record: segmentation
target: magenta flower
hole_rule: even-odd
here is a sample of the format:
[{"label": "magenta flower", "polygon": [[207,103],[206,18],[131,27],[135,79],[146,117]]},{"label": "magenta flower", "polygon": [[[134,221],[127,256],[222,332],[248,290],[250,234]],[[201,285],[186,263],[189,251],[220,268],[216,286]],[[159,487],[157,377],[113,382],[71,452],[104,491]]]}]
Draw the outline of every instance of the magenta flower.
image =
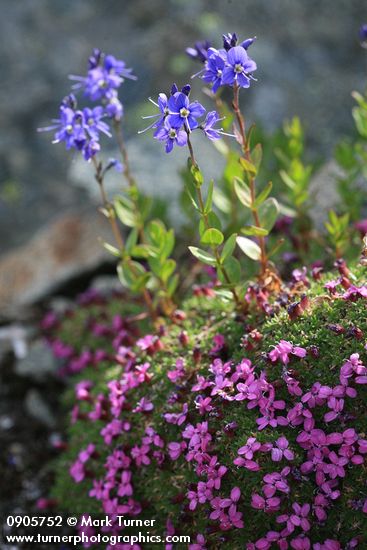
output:
[{"label": "magenta flower", "polygon": [[180,426],[181,425],[185,422],[187,416],[188,410],[188,405],[186,402],[183,406],[182,411],[179,413],[165,413],[163,416],[166,421],[166,422]]},{"label": "magenta flower", "polygon": [[150,450],[150,447],[146,445],[143,445],[140,447],[136,445],[131,449],[131,455],[133,459],[134,459],[137,466],[140,467],[143,465],[149,465],[151,461],[149,457],[147,456]]},{"label": "magenta flower", "polygon": [[137,404],[137,406],[131,411],[135,413],[140,412],[145,413],[150,412],[153,410],[154,406],[152,402],[144,396]]},{"label": "magenta flower", "polygon": [[196,538],[196,542],[192,544],[189,545],[188,549],[191,550],[206,550],[205,543],[205,539],[203,535],[202,534],[198,534]]},{"label": "magenta flower", "polygon": [[280,498],[276,497],[265,498],[256,493],[252,495],[251,501],[251,505],[254,509],[261,510],[268,512],[274,512],[279,510],[281,501]]},{"label": "magenta flower", "polygon": [[279,359],[286,366],[289,362],[289,355],[292,354],[296,356],[301,358],[305,357],[307,353],[306,349],[298,346],[294,346],[289,342],[285,340],[281,340],[268,355],[269,359],[273,362],[277,361]]},{"label": "magenta flower", "polygon": [[294,454],[289,448],[288,450],[289,444],[289,443],[287,439],[283,436],[276,441],[274,446],[272,449],[271,454],[272,460],[277,462],[281,461],[283,457],[288,460],[293,460],[294,458]]},{"label": "magenta flower", "polygon": [[85,478],[85,474],[84,465],[78,458],[71,466],[69,470],[69,473],[76,483],[80,483]]},{"label": "magenta flower", "polygon": [[212,399],[211,397],[204,397],[200,395],[199,395],[195,401],[196,408],[198,409],[200,415],[203,415],[212,410],[213,410],[213,406],[211,405]]},{"label": "magenta flower", "polygon": [[297,503],[293,503],[292,506],[294,513],[289,515],[285,514],[278,516],[276,520],[278,524],[279,523],[286,523],[289,534],[293,532],[296,527],[300,527],[304,531],[309,531],[311,527],[310,523],[307,518],[309,514],[310,510],[310,505],[308,504],[301,505]]},{"label": "magenta flower", "polygon": [[174,442],[170,442],[168,445],[168,450],[171,460],[177,460],[182,453],[187,447],[186,441],[185,443],[184,441],[180,443]]},{"label": "magenta flower", "polygon": [[127,496],[132,496],[133,492],[133,489],[131,483],[131,479],[132,475],[131,471],[127,470],[123,470],[122,474],[121,475],[121,479],[117,492],[118,496],[122,497]]}]

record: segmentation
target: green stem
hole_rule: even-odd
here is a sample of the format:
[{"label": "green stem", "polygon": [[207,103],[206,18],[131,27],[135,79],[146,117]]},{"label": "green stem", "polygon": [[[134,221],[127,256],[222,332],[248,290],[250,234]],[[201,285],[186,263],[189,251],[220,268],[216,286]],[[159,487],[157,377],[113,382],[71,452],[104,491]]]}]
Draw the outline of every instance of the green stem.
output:
[{"label": "green stem", "polygon": [[[236,83],[234,86],[233,109],[238,123],[241,140],[241,146],[244,157],[247,161],[251,162],[250,144],[246,134],[244,118],[240,110],[239,103],[239,87]],[[257,207],[254,206],[256,198],[255,178],[250,176],[249,181],[251,200],[252,205],[251,209],[256,227],[262,228]],[[261,274],[264,275],[267,269],[267,257],[266,253],[265,238],[259,235],[258,240],[261,253]]]},{"label": "green stem", "polygon": [[[115,212],[107,197],[104,186],[104,178],[102,170],[102,165],[97,160],[96,156],[92,156],[92,160],[95,170],[95,178],[99,186],[103,205],[108,215],[108,218],[116,243],[122,255],[125,247],[123,237],[117,222]],[[157,315],[152,300],[148,291],[144,288],[143,294],[148,310],[153,321],[157,320]],[[127,259],[132,267],[131,258]]]},{"label": "green stem", "polygon": [[[210,229],[210,224],[208,218],[208,216],[205,212],[204,200],[202,195],[201,188],[195,185],[200,210],[206,229]],[[217,246],[212,246],[218,266],[222,272],[227,284],[231,286],[231,281],[227,271],[221,263],[220,258],[220,254]],[[192,163],[195,167],[199,167],[195,159],[193,150],[189,134],[187,131],[187,142],[189,150]],[[239,307],[241,303],[235,288],[232,287],[231,290],[233,296],[236,304]]]}]

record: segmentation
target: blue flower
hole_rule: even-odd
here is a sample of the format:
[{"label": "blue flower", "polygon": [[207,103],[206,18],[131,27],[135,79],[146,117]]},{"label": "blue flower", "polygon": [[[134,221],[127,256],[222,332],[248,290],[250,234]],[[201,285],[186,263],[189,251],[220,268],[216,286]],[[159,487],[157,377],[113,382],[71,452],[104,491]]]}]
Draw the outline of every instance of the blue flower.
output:
[{"label": "blue flower", "polygon": [[166,94],[160,93],[156,102],[149,98],[149,101],[156,106],[159,110],[159,112],[155,114],[142,117],[144,119],[155,119],[153,123],[152,123],[145,129],[138,132],[140,134],[152,128],[157,128],[162,125],[165,119],[169,113],[168,104],[168,100]]},{"label": "blue flower", "polygon": [[92,140],[99,141],[99,132],[103,133],[109,137],[112,137],[108,126],[102,119],[105,113],[103,107],[98,106],[92,109],[88,108],[84,108],[83,110],[84,126],[87,133]]},{"label": "blue flower", "polygon": [[249,57],[245,49],[240,46],[236,46],[227,51],[227,63],[222,76],[222,84],[233,86],[234,84],[247,89],[250,85],[251,73],[256,70],[257,67],[255,62],[251,59]]},{"label": "blue flower", "polygon": [[228,33],[223,35],[222,34],[223,42],[223,46],[226,51],[230,50],[231,48],[236,46],[237,44],[237,37],[236,33]]},{"label": "blue flower", "polygon": [[208,58],[206,63],[204,72],[202,78],[206,82],[212,84],[212,89],[215,94],[218,88],[222,85],[222,77],[226,62],[227,55],[225,49],[217,50],[211,47],[208,51]]},{"label": "blue flower", "polygon": [[165,149],[167,153],[171,152],[175,144],[181,147],[187,145],[187,135],[186,131],[181,129],[172,127],[166,119],[164,125],[157,129],[154,135],[155,139],[166,142],[166,145]]},{"label": "blue flower", "polygon": [[89,69],[86,77],[70,75],[70,78],[78,82],[74,87],[75,89],[84,88],[84,92],[87,97],[93,101],[96,101],[105,99],[109,100],[114,95],[114,91],[118,89],[122,83],[127,78],[135,80],[136,78],[132,73],[132,69],[126,67],[125,62],[117,59],[111,55],[105,55],[98,50],[94,50],[93,54],[89,59]]},{"label": "blue flower", "polygon": [[210,48],[211,44],[206,40],[204,41],[200,41],[195,43],[194,47],[189,47],[185,50],[187,55],[192,58],[201,62],[205,62],[208,56],[208,49]]},{"label": "blue flower", "polygon": [[117,121],[120,121],[123,115],[123,106],[119,99],[118,98],[117,92],[113,90],[112,92],[111,90],[110,96],[106,105],[105,106],[105,113],[108,117]]},{"label": "blue flower", "polygon": [[62,105],[60,108],[60,118],[55,120],[55,125],[44,129],[46,130],[57,129],[54,138],[53,143],[65,142],[67,149],[74,148],[78,150],[82,150],[87,140],[87,135],[84,128],[83,120],[83,113],[80,111],[75,111],[69,107]]},{"label": "blue flower", "polygon": [[367,47],[367,24],[363,24],[360,29],[359,32],[359,36],[362,46]]},{"label": "blue flower", "polygon": [[190,103],[188,96],[182,92],[177,92],[169,98],[168,103],[169,114],[167,118],[170,126],[179,129],[184,126],[186,130],[190,132],[199,125],[196,119],[205,114],[206,110],[199,102],[195,101]]},{"label": "blue flower", "polygon": [[204,132],[207,137],[211,140],[219,139],[221,137],[220,134],[223,133],[220,129],[216,129],[212,127],[219,121],[224,119],[223,118],[219,118],[219,114],[215,111],[211,111],[209,112],[208,112],[204,122],[201,126],[201,128]]}]

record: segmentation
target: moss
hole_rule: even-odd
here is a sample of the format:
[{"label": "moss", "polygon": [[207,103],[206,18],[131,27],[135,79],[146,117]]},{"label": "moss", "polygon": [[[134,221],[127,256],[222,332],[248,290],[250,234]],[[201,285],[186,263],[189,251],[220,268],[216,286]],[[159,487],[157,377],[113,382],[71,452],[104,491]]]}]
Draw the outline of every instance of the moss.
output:
[{"label": "moss", "polygon": [[[113,443],[128,448],[141,441],[146,425],[151,424],[165,440],[178,441],[178,428],[165,422],[161,416],[167,411],[167,396],[175,390],[179,398],[177,410],[181,409],[183,401],[189,403],[189,421],[195,423],[205,420],[195,412],[194,397],[190,389],[196,374],[207,374],[211,359],[209,354],[213,336],[219,332],[225,336],[228,357],[237,362],[246,356],[274,382],[281,377],[281,366],[270,364],[264,355],[283,338],[308,349],[314,345],[320,350],[317,359],[310,353],[303,359],[293,358],[290,365],[295,371],[302,388],[306,391],[316,380],[328,385],[338,385],[340,367],[351,354],[358,351],[366,359],[362,341],[348,335],[348,328],[356,326],[367,336],[366,300],[353,302],[328,298],[323,286],[327,277],[313,284],[309,291],[310,307],[303,315],[294,321],[290,320],[285,309],[271,319],[266,319],[257,327],[263,335],[262,344],[250,352],[244,351],[240,342],[245,330],[244,323],[237,320],[229,305],[224,308],[222,302],[200,298],[192,298],[185,303],[186,319],[180,324],[167,326],[167,335],[161,338],[165,348],[150,359],[153,377],[149,386],[143,385],[135,390],[131,399],[132,406],[145,394],[154,402],[154,411],[149,415],[125,413],[132,425],[130,432],[123,435]],[[256,436],[259,441],[272,441],[285,434],[292,448],[299,449],[292,464],[297,469],[304,460],[304,452],[294,443],[299,431],[288,428],[270,429],[257,432],[256,411],[249,411],[242,402],[221,402],[219,419],[211,414],[207,417],[214,440],[212,451],[229,470],[223,480],[220,494],[227,496],[234,485],[240,486],[242,494],[240,508],[244,516],[245,528],[217,534],[208,518],[208,505],[200,506],[191,514],[179,496],[186,493],[191,483],[196,483],[198,479],[191,465],[182,457],[174,462],[166,460],[160,468],[153,461],[149,466],[134,472],[134,498],[143,504],[142,518],[156,518],[162,534],[167,516],[171,518],[178,531],[193,536],[200,532],[204,533],[212,548],[240,549],[249,541],[253,541],[265,534],[267,530],[280,528],[275,522],[276,515],[268,515],[250,508],[251,494],[260,491],[263,474],[279,469],[266,455],[261,456],[261,472],[252,472],[232,465],[237,452],[250,436]],[[65,510],[76,514],[100,512],[98,503],[87,496],[92,483],[89,477],[80,484],[74,484],[67,470],[82,448],[91,442],[95,443],[99,458],[93,462],[93,476],[97,479],[103,475],[103,465],[112,448],[105,446],[99,433],[104,423],[80,421],[68,428],[69,448],[60,457],[56,466],[57,475],[53,493]],[[319,541],[335,537],[345,543],[354,536],[367,537],[366,515],[355,511],[349,501],[366,497],[366,466],[349,468],[342,486],[342,497],[332,504],[326,524],[313,527],[310,539]],[[60,337],[80,351],[84,348],[93,349],[106,348],[107,340],[91,337],[87,326],[91,315],[107,322],[121,309],[112,303],[86,311],[79,310],[64,322],[60,330]],[[102,362],[96,367],[90,367],[72,378],[72,383],[87,379],[94,381],[92,396],[107,392],[107,382],[119,376],[119,368],[112,362]],[[366,386],[360,386],[357,399],[346,399],[346,411],[355,417],[351,425],[361,434],[366,434]],[[302,475],[300,480],[291,479],[292,502],[311,502],[314,496],[315,485]],[[178,357],[184,358],[187,374],[185,381],[176,387],[167,377],[166,371],[172,369]],[[70,408],[74,400],[74,391],[72,387],[66,392],[65,405]],[[202,360],[198,365],[193,359],[193,347],[200,345]],[[183,329],[188,333],[189,344],[185,347],[180,344],[179,335]],[[330,330],[329,324],[340,324],[347,330],[339,335]],[[222,427],[231,422],[236,422],[238,427],[231,436]],[[360,267],[353,270],[360,283],[365,281],[365,274]],[[280,388],[277,397],[292,402],[285,388]],[[89,403],[81,403],[81,413],[91,410]],[[316,418],[321,420],[324,409],[316,413]],[[332,422],[330,430],[336,430],[340,427]]]}]

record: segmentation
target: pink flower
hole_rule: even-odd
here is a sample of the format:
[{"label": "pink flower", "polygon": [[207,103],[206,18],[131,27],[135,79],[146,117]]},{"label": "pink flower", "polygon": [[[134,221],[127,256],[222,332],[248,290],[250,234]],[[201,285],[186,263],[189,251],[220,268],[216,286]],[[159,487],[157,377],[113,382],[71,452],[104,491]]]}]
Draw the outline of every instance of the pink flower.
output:
[{"label": "pink flower", "polygon": [[166,421],[166,422],[180,426],[181,425],[185,422],[187,415],[188,409],[188,405],[189,404],[185,403],[182,408],[182,412],[178,413],[165,413],[163,416]]},{"label": "pink flower", "polygon": [[85,478],[85,474],[84,465],[78,458],[71,466],[69,470],[69,473],[76,483],[80,483]]},{"label": "pink flower", "polygon": [[78,457],[79,457],[80,462],[85,463],[89,460],[95,451],[95,445],[91,443],[91,444],[88,445],[87,448],[81,451],[80,452]]},{"label": "pink flower", "polygon": [[204,397],[200,395],[196,398],[195,403],[196,407],[199,411],[199,414],[204,415],[204,414],[213,410],[213,406],[211,405],[212,399],[211,397]]},{"label": "pink flower", "polygon": [[153,404],[150,400],[145,397],[143,397],[137,404],[137,406],[131,411],[135,413],[140,412],[145,413],[150,412],[154,409],[154,405]]},{"label": "pink flower", "polygon": [[301,358],[305,357],[307,353],[306,349],[298,346],[294,346],[289,342],[285,340],[281,340],[268,355],[269,359],[274,362],[280,359],[283,364],[286,365],[289,363],[289,355],[292,354],[297,356]]},{"label": "pink flower", "polygon": [[276,520],[278,524],[279,523],[286,523],[288,532],[292,533],[296,527],[300,527],[304,531],[309,531],[311,527],[310,523],[307,518],[309,514],[310,510],[310,504],[299,505],[297,502],[292,504],[293,513],[289,515],[285,514],[278,516]]},{"label": "pink flower", "polygon": [[148,456],[147,456],[150,450],[150,447],[146,445],[143,445],[140,447],[136,445],[131,449],[131,455],[132,457],[135,461],[136,465],[139,467],[143,465],[148,465],[150,464],[150,460]]},{"label": "pink flower", "polygon": [[202,534],[198,534],[195,543],[189,545],[189,550],[206,550],[205,543],[205,539],[203,535]]},{"label": "pink flower", "polygon": [[125,423],[120,420],[114,419],[109,423],[100,432],[103,437],[106,444],[109,445],[111,444],[113,439],[120,435],[124,430],[127,431],[130,429],[130,424],[125,422]]},{"label": "pink flower", "polygon": [[122,474],[121,475],[121,481],[118,487],[118,491],[117,492],[118,496],[122,497],[127,496],[132,496],[133,492],[133,489],[131,483],[131,479],[132,475],[131,471],[127,470],[123,470]]},{"label": "pink flower", "polygon": [[176,361],[176,366],[175,370],[169,371],[167,372],[167,376],[171,381],[175,383],[177,381],[185,377],[185,370],[184,363],[183,359],[179,358]]},{"label": "pink flower", "polygon": [[271,453],[272,460],[278,462],[279,460],[280,462],[283,457],[288,460],[293,460],[294,458],[294,454],[289,448],[288,450],[289,444],[289,443],[287,439],[283,436],[282,435],[275,443],[275,445],[272,450]]},{"label": "pink flower", "polygon": [[177,460],[182,453],[187,447],[186,441],[185,443],[184,441],[180,443],[174,442],[172,442],[168,444],[168,450],[171,460]]},{"label": "pink flower", "polygon": [[262,498],[259,494],[252,494],[251,505],[252,507],[258,510],[262,510],[266,512],[273,512],[279,510],[281,501],[279,497]]}]

